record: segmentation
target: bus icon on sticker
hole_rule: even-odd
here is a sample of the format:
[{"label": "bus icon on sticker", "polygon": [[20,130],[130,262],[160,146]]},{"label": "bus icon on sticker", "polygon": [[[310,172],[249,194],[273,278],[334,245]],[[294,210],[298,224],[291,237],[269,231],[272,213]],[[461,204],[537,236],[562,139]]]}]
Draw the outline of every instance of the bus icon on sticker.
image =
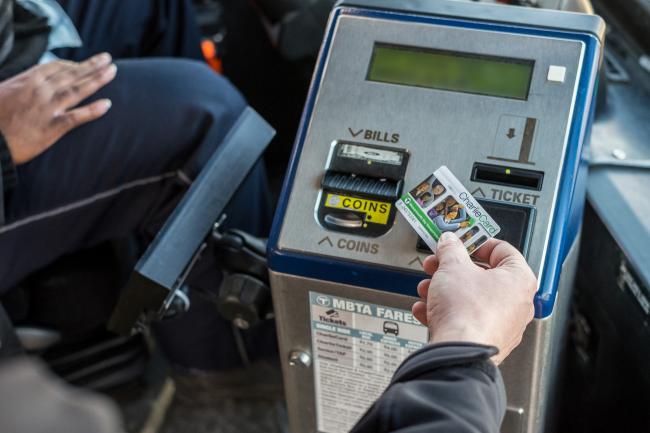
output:
[{"label": "bus icon on sticker", "polygon": [[383,324],[383,333],[386,335],[391,334],[395,336],[399,336],[399,326],[397,323],[389,321],[385,321]]}]

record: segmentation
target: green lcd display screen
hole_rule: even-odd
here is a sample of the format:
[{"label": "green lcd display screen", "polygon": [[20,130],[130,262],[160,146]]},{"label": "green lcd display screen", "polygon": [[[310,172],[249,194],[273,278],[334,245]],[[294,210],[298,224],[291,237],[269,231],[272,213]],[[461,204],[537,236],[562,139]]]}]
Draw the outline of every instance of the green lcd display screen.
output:
[{"label": "green lcd display screen", "polygon": [[533,60],[516,59],[413,47],[376,43],[366,78],[371,81],[477,94],[523,100],[528,98],[534,64]]}]

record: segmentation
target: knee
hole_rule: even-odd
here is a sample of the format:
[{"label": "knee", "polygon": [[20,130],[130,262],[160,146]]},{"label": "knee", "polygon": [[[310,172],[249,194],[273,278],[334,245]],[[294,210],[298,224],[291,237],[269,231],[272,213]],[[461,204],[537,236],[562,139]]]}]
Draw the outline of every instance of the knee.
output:
[{"label": "knee", "polygon": [[104,92],[113,93],[105,96],[116,97],[122,106],[130,106],[129,112],[141,110],[145,112],[154,112],[165,118],[193,116],[197,119],[208,116],[218,123],[227,123],[237,118],[247,105],[243,97],[235,87],[225,78],[212,71],[207,65],[198,61],[183,59],[134,59],[118,61],[118,74],[115,81],[97,94],[97,98],[102,97]]},{"label": "knee", "polygon": [[206,65],[200,62],[194,61],[183,60],[184,65],[182,67],[186,76],[185,81],[187,86],[184,92],[184,96],[188,102],[197,107],[210,113],[215,117],[227,119],[238,116],[243,111],[247,104],[240,92],[224,77],[214,72]]},{"label": "knee", "polygon": [[158,70],[160,81],[156,87],[167,90],[159,93],[156,99],[160,105],[157,110],[166,114],[162,118],[170,122],[163,127],[171,132],[168,141],[175,142],[173,146],[191,155],[183,165],[184,172],[191,177],[195,177],[245,109],[247,105],[242,95],[227,79],[219,75],[200,62],[188,60],[162,60],[165,64],[163,70]]},{"label": "knee", "polygon": [[159,58],[161,59],[132,59],[117,62],[118,70],[117,78],[92,98],[110,98],[113,102],[113,108],[93,126],[98,127],[103,123],[112,135],[123,137],[121,141],[126,153],[136,158],[145,160],[152,155],[157,155],[158,166],[162,165],[169,166],[174,165],[199,151],[200,160],[205,160],[212,148],[220,143],[247,105],[243,97],[229,81],[198,61]]},{"label": "knee", "polygon": [[171,60],[174,70],[174,89],[165,95],[179,113],[184,111],[191,113],[198,119],[207,117],[210,121],[223,126],[230,126],[237,118],[247,105],[245,100],[239,91],[224,77],[216,73],[203,63],[190,60]]}]

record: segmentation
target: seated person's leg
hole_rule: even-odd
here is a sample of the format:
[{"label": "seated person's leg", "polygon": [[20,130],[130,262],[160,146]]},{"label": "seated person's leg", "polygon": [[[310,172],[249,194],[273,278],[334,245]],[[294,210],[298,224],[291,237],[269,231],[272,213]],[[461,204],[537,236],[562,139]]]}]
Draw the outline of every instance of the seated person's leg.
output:
[{"label": "seated person's leg", "polygon": [[56,54],[63,58],[79,61],[104,51],[111,53],[114,58],[161,57],[184,57],[198,60],[203,58],[200,49],[200,35],[191,0],[58,0],[75,25],[83,42],[83,46],[78,48],[68,48],[56,50]]},{"label": "seated person's leg", "polygon": [[[92,99],[111,98],[113,106],[106,116],[72,131],[42,155],[18,168],[18,184],[8,202],[8,224],[0,228],[0,293],[13,286],[25,276],[67,253],[113,238],[125,236],[135,230],[145,230],[160,226],[186,187],[185,179],[195,174],[182,172],[187,166],[199,167],[212,153],[245,106],[245,102],[235,89],[205,66],[189,60],[128,60],[117,64],[119,71],[116,80],[96,94]],[[247,213],[251,215],[269,210],[256,208],[259,200],[252,196]],[[250,230],[254,227],[240,227]]]}]

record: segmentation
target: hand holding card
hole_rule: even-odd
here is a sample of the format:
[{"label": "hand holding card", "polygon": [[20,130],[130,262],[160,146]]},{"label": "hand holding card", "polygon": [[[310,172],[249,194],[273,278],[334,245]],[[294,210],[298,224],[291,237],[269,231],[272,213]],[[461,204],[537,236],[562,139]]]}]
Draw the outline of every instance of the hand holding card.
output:
[{"label": "hand holding card", "polygon": [[500,227],[495,222],[446,166],[442,166],[432,174],[410,191],[402,196],[396,203],[397,208],[429,247],[433,252],[442,233],[447,232],[453,232],[459,237],[470,254],[474,252],[490,238],[499,233]]}]

